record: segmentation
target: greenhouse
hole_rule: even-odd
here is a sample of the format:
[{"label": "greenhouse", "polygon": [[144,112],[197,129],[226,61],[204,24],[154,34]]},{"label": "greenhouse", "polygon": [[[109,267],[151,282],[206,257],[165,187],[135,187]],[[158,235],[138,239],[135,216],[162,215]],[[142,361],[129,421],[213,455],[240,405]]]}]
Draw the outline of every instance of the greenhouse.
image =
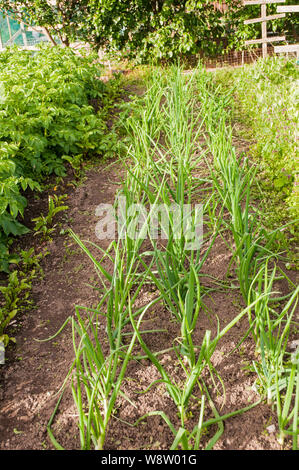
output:
[{"label": "greenhouse", "polygon": [[231,451],[246,451],[246,459],[256,459],[257,451],[282,451],[285,459],[299,449],[299,192],[298,111],[299,55],[297,0],[0,0],[0,190],[0,451],[31,450],[47,455],[86,456],[100,465],[162,464],[207,465],[218,455],[231,461]]}]

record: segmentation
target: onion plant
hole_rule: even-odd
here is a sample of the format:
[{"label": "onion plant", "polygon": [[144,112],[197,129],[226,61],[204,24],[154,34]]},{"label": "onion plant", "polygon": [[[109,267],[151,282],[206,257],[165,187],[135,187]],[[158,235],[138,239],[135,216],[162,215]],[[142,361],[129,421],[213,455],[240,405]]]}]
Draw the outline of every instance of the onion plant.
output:
[{"label": "onion plant", "polygon": [[[75,368],[72,378],[72,389],[74,401],[78,411],[81,447],[84,450],[96,449],[101,450],[104,446],[107,427],[113,411],[116,399],[120,394],[124,399],[131,401],[120,391],[129,360],[130,361],[137,334],[133,332],[130,344],[124,345],[120,328],[117,337],[113,340],[114,348],[105,354],[103,344],[102,335],[97,312],[82,319],[78,307],[76,313],[77,320],[73,320],[73,340],[75,355]],[[139,331],[144,314],[151,304],[142,309],[142,314],[138,313],[137,328]],[[114,336],[110,328],[110,322],[107,321],[108,337]],[[132,314],[132,305],[128,298],[127,310]],[[124,312],[119,312],[119,317],[123,316]]]},{"label": "onion plant", "polygon": [[[171,449],[200,449],[203,431],[215,424],[219,427],[204,448],[211,449],[223,433],[223,421],[248,410],[261,401],[221,417],[213,402],[206,384],[204,372],[208,372],[211,381],[217,387],[215,375],[225,391],[221,378],[213,366],[212,356],[221,338],[246,315],[258,354],[252,366],[258,376],[262,399],[265,395],[277,410],[281,440],[286,435],[293,436],[293,448],[297,448],[299,382],[298,357],[293,355],[286,361],[288,339],[298,296],[298,287],[289,296],[275,297],[275,283],[279,278],[271,248],[276,233],[266,233],[251,204],[251,187],[256,171],[245,159],[238,158],[232,143],[230,115],[227,109],[232,94],[221,95],[213,87],[212,81],[199,67],[190,78],[183,77],[180,67],[172,67],[167,76],[159,68],[153,71],[147,82],[148,89],[144,96],[134,101],[123,124],[128,135],[126,156],[123,160],[126,170],[126,176],[115,203],[119,233],[106,251],[92,242],[84,242],[72,232],[73,237],[93,263],[103,287],[104,292],[95,309],[76,307],[76,317],[72,319],[72,327],[75,358],[72,370],[72,392],[79,416],[81,449],[103,449],[107,428],[118,395],[129,401],[122,391],[122,383],[137,340],[145,355],[157,369],[161,378],[146,389],[145,394],[156,384],[162,382],[178,410],[179,424],[173,423],[163,411],[155,410],[137,420],[136,425],[149,415],[160,415],[174,435]],[[235,261],[238,280],[246,306],[232,321],[221,330],[219,324],[213,339],[210,331],[205,332],[200,346],[194,343],[194,334],[204,307],[205,289],[200,281],[206,260],[222,227],[230,229],[233,238],[231,264]],[[161,301],[179,324],[179,337],[174,339],[172,349],[181,372],[178,380],[167,372],[158,358],[159,353],[153,353],[144,341],[142,327],[143,319],[149,308]],[[213,195],[205,198],[200,216],[209,216],[212,235],[204,251],[201,246],[201,240],[191,249],[187,242],[190,233],[200,236],[196,230],[201,223],[192,204],[202,182],[213,188]],[[137,306],[142,287],[149,284],[159,292],[148,305]],[[204,162],[208,151],[213,155],[213,164],[207,163],[211,175],[203,180],[195,176],[197,168]],[[197,424],[190,430],[190,400],[196,394],[200,396]],[[205,151],[197,142],[205,129],[207,135]],[[214,417],[203,420],[208,407]],[[279,310],[273,306],[283,301],[285,305]],[[225,209],[229,217],[227,222],[222,215]],[[188,218],[189,224],[187,232],[185,223]],[[146,236],[149,244],[143,246]]]},{"label": "onion plant", "polygon": [[[150,255],[153,262],[153,268],[149,273],[149,280],[158,288],[165,303],[180,324],[181,334],[174,349],[179,363],[185,376],[184,386],[180,386],[170,377],[157,358],[146,345],[132,315],[131,322],[138,339],[146,355],[157,368],[169,394],[178,408],[180,419],[180,427],[177,431],[164,413],[156,411],[149,414],[159,414],[169,426],[174,434],[173,449],[180,445],[185,449],[190,449],[191,443],[198,449],[201,432],[204,426],[203,417],[205,398],[204,383],[200,384],[202,372],[206,366],[212,371],[211,357],[219,340],[249,309],[237,316],[212,342],[208,330],[200,347],[195,346],[192,338],[202,304],[199,273],[215,239],[214,235],[206,253],[201,257],[200,249],[187,251],[182,227],[177,227],[171,214],[170,205],[175,202],[182,211],[185,203],[191,202],[193,190],[196,186],[192,173],[195,166],[199,164],[202,155],[194,159],[197,138],[202,129],[204,119],[199,125],[199,118],[194,118],[195,102],[192,98],[193,80],[185,84],[179,68],[173,68],[164,93],[165,100],[161,110],[161,131],[165,140],[165,147],[160,147],[148,133],[148,127],[144,119],[145,113],[141,113],[141,118],[135,122],[132,116],[130,123],[130,129],[132,141],[131,157],[134,163],[133,169],[129,171],[125,192],[127,199],[138,196],[143,201],[153,202],[158,200],[151,192],[155,188],[160,197],[159,202],[163,202],[166,207],[169,238],[165,246],[150,237],[153,249],[140,254],[139,258],[145,270],[146,262],[142,259]],[[198,424],[191,433],[187,431],[186,424],[188,420],[188,404],[194,389],[199,385],[202,392],[202,398]],[[223,432],[222,421],[209,396],[208,399],[215,416],[213,423],[218,422],[220,427],[210,443],[211,448]],[[193,218],[191,224],[194,228]]]},{"label": "onion plant", "polygon": [[[135,332],[139,342],[146,355],[156,367],[161,376],[160,380],[154,382],[146,389],[147,393],[153,385],[163,382],[169,395],[177,407],[180,420],[180,425],[178,430],[164,412],[156,411],[148,413],[137,420],[136,425],[142,420],[149,416],[158,415],[166,422],[174,436],[174,440],[171,449],[176,449],[179,445],[185,450],[198,449],[203,430],[213,424],[218,424],[218,430],[213,437],[206,448],[209,449],[213,447],[222,434],[224,430],[222,421],[226,419],[242,413],[257,405],[260,401],[249,406],[221,417],[212,401],[202,375],[205,368],[207,367],[212,377],[214,369],[211,362],[211,358],[221,338],[253,307],[254,303],[243,310],[227,325],[220,331],[219,329],[214,339],[211,339],[211,332],[206,330],[201,346],[194,345],[192,338],[192,332],[189,326],[189,321],[194,326],[197,319],[197,312],[191,309],[192,319],[188,321],[190,314],[188,310],[188,301],[183,311],[182,332],[182,342],[185,347],[174,347],[176,356],[185,378],[183,385],[177,383],[175,379],[169,375],[161,363],[153,353],[149,349],[144,341],[132,314],[131,315],[131,321]],[[188,408],[190,400],[198,387],[201,397],[198,423],[190,433],[187,424],[190,418]],[[207,396],[211,408],[214,415],[213,419],[203,422],[203,415],[205,407],[205,396]],[[193,292],[193,278],[190,282],[189,290]]]},{"label": "onion plant", "polygon": [[[299,287],[295,288],[279,313],[270,306],[273,301],[273,282],[275,278],[275,267],[268,280],[268,264],[266,263],[260,270],[252,284],[251,289],[256,297],[262,293],[267,294],[254,306],[254,319],[251,310],[249,314],[249,320],[260,356],[260,361],[253,361],[253,368],[257,374],[259,384],[266,393],[268,402],[276,407],[280,432],[279,440],[283,445],[284,435],[293,435],[293,449],[297,448],[297,439],[299,434],[298,423],[298,376],[298,351],[292,354],[288,353],[287,349],[291,326],[298,301]],[[291,429],[286,427],[291,420]]]}]

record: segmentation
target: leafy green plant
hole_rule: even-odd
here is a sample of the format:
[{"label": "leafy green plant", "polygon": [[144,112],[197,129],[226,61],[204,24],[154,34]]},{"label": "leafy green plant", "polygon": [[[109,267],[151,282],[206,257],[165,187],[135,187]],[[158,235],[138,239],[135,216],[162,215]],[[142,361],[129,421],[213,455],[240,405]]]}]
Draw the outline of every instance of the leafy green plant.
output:
[{"label": "leafy green plant", "polygon": [[27,204],[26,198],[20,193],[20,189],[24,192],[28,187],[32,190],[41,190],[39,183],[29,178],[25,178],[22,176],[16,176],[16,164],[9,158],[13,158],[16,147],[12,144],[0,143],[1,148],[0,171],[0,255],[0,270],[8,272],[9,262],[13,262],[19,260],[18,256],[10,256],[8,249],[8,237],[20,235],[28,232],[28,229],[17,220],[17,216],[23,216],[24,210]]},{"label": "leafy green plant", "polygon": [[13,149],[16,166],[15,172],[37,177],[41,175],[54,172],[59,175],[65,173],[61,159],[62,155],[74,155],[95,149],[97,139],[101,137],[102,120],[99,115],[95,115],[92,108],[89,104],[89,100],[102,97],[105,86],[98,78],[101,72],[101,67],[92,63],[93,57],[78,57],[71,50],[60,48],[51,48],[44,46],[34,55],[15,49],[8,49],[1,55],[0,68],[2,87],[1,111],[6,123],[0,129],[1,141],[6,142],[5,136],[9,136],[8,142],[14,145]]},{"label": "leafy green plant", "polygon": [[74,156],[70,156],[68,155],[62,156],[62,159],[68,162],[71,166],[74,172],[74,174],[77,179],[81,176],[82,172],[82,166],[83,158],[83,154],[78,154]]},{"label": "leafy green plant", "polygon": [[27,279],[20,279],[17,271],[13,271],[9,276],[8,282],[8,286],[0,286],[0,291],[4,298],[4,305],[0,309],[0,340],[4,342],[4,346],[8,344],[9,340],[13,340],[8,335],[4,334],[4,330],[15,316],[18,312],[19,306],[22,300],[22,303],[28,301],[29,293],[31,286]]},{"label": "leafy green plant", "polygon": [[69,206],[64,205],[64,201],[67,197],[67,195],[63,195],[59,196],[56,195],[48,197],[48,211],[47,215],[42,215],[36,218],[31,219],[35,224],[34,230],[36,235],[41,234],[45,238],[50,238],[50,236],[53,232],[55,230],[56,224],[53,225],[53,219],[59,212],[67,210]]}]

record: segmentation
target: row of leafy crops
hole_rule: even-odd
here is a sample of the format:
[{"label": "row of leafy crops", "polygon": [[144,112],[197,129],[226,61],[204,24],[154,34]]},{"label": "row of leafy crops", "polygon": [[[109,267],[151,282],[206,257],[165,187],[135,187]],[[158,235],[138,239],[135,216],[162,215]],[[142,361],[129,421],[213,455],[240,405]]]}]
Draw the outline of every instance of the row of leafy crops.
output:
[{"label": "row of leafy crops", "polygon": [[[230,94],[220,95],[207,75],[200,67],[189,77],[184,77],[178,66],[164,73],[158,69],[149,74],[146,94],[126,106],[122,114],[124,132],[127,137],[126,178],[115,202],[117,208],[121,204],[120,236],[105,250],[95,244],[81,241],[76,234],[71,234],[93,263],[105,291],[95,310],[76,306],[76,317],[71,319],[75,359],[69,373],[74,400],[78,411],[81,449],[103,449],[108,426],[118,394],[128,401],[121,388],[129,362],[145,356],[159,371],[160,380],[151,383],[144,393],[149,393],[156,384],[161,382],[176,408],[179,421],[174,422],[164,411],[154,410],[132,423],[137,426],[150,415],[160,415],[173,435],[172,449],[212,449],[223,433],[225,420],[248,410],[268,397],[278,413],[281,437],[287,434],[293,436],[293,447],[297,449],[299,375],[298,354],[289,355],[286,351],[298,295],[298,288],[283,298],[275,293],[274,284],[286,276],[275,264],[276,258],[270,247],[276,233],[267,233],[251,205],[250,190],[254,173],[246,160],[239,160],[233,147],[229,112]],[[260,401],[222,416],[213,401],[207,381],[224,388],[222,380],[214,366],[212,357],[220,340],[246,315],[249,322],[246,336],[251,335],[256,342],[257,359],[252,366],[256,372]],[[205,313],[205,298],[212,294],[213,288],[207,287],[201,278],[207,275],[205,265],[216,239],[224,230],[232,233],[230,270],[235,270],[245,307],[235,318],[212,336],[211,331],[206,330],[199,345],[194,339],[200,317]],[[165,351],[152,352],[144,335],[155,334],[156,330],[143,330],[143,323],[149,311],[161,301],[179,327],[179,337],[174,338],[169,349],[178,365],[175,375],[169,373],[162,359]],[[192,204],[188,219],[190,231],[186,232],[173,216],[172,205],[176,204],[184,218],[184,206],[196,202],[201,202],[204,227],[201,246],[189,247],[188,236],[195,233],[200,221]],[[159,204],[166,210],[166,218],[161,217],[162,229],[169,236],[158,240],[148,228],[148,221]],[[137,225],[130,209],[136,203],[148,208],[137,238],[129,236],[128,228]],[[190,403],[195,395],[198,399],[196,423],[190,428]],[[156,294],[150,302],[140,303],[142,289],[148,289]],[[48,425],[49,436],[56,448],[61,448],[51,430],[57,407]],[[199,177],[197,169],[203,165],[209,171]],[[103,320],[105,320],[107,338],[103,337]],[[199,139],[207,141],[200,146]]]},{"label": "row of leafy crops", "polygon": [[60,176],[65,175],[65,164],[84,157],[87,153],[98,150],[105,131],[105,122],[100,113],[95,113],[90,100],[96,99],[103,103],[105,92],[104,85],[100,79],[101,69],[92,56],[86,57],[77,56],[69,49],[44,47],[39,51],[34,53],[15,49],[6,49],[0,56],[0,266],[0,270],[8,271],[9,262],[15,258],[9,255],[9,238],[29,231],[21,222],[27,202],[25,192],[28,187],[33,190],[41,190],[41,183],[45,177],[53,173]]}]

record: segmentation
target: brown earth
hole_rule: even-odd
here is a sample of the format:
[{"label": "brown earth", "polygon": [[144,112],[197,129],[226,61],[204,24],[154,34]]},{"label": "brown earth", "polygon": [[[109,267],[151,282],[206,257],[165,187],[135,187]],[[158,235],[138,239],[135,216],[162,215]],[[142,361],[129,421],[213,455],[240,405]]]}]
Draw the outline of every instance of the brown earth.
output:
[{"label": "brown earth", "polygon": [[[16,346],[12,345],[6,352],[6,363],[0,368],[0,449],[54,449],[45,429],[57,402],[61,388],[74,358],[71,330],[69,323],[56,338],[47,342],[35,341],[48,338],[55,334],[69,317],[74,316],[74,305],[91,307],[97,304],[100,294],[89,285],[97,286],[94,268],[91,262],[70,237],[56,233],[52,241],[41,246],[50,252],[41,262],[45,277],[34,282],[32,294],[35,307],[18,317],[17,328],[13,333],[16,338]],[[146,359],[130,361],[122,389],[132,403],[119,397],[107,434],[105,448],[110,450],[147,449],[169,449],[173,441],[173,436],[164,421],[158,416],[150,416],[133,427],[136,420],[150,411],[164,411],[173,423],[178,425],[177,410],[162,384],[155,385],[147,393],[143,393],[152,382],[160,378],[155,366]],[[209,391],[218,411],[222,415],[247,406],[259,400],[259,394],[252,388],[256,376],[245,368],[254,360],[254,343],[248,338],[237,351],[232,352],[247,330],[248,324],[246,315],[220,342],[212,360],[224,384],[226,393],[225,397],[219,383],[216,389],[207,376]],[[108,167],[106,163],[100,161],[87,171],[85,181],[76,188],[68,185],[71,179],[70,175],[56,191],[62,194],[68,193],[67,221],[61,215],[62,225],[69,227],[83,239],[91,240],[105,249],[108,245],[108,241],[99,241],[95,234],[95,227],[98,220],[94,212],[99,203],[113,203],[121,178],[126,173],[119,163]],[[269,406],[263,403],[241,415],[225,420],[223,434],[215,446],[218,450],[277,450],[281,448],[276,439],[278,429],[276,417]],[[218,317],[221,329],[245,307],[237,290],[218,290],[203,299],[207,308],[201,310],[194,338],[195,345],[200,343],[206,330],[212,330],[212,337],[216,331]],[[149,311],[143,325],[146,329],[157,328],[165,331],[146,335],[146,342],[151,351],[160,351],[172,346],[174,339],[180,336],[180,328],[163,305],[157,305]],[[76,411],[69,386],[67,387],[61,402],[52,427],[56,439],[65,449],[79,449],[80,445]],[[231,256],[224,241],[219,236],[204,266],[203,273],[224,280]],[[181,378],[176,355],[172,351],[159,356],[170,376]],[[27,212],[28,219],[43,211],[47,204],[47,193],[39,201],[31,200]],[[200,390],[195,393],[190,424],[191,429],[198,419]],[[37,250],[41,243],[30,234],[23,237],[22,247],[36,246]],[[142,289],[140,302],[147,302],[156,293]],[[213,287],[212,279],[206,276],[201,278],[202,285]],[[203,436],[203,446],[213,434]]]}]

